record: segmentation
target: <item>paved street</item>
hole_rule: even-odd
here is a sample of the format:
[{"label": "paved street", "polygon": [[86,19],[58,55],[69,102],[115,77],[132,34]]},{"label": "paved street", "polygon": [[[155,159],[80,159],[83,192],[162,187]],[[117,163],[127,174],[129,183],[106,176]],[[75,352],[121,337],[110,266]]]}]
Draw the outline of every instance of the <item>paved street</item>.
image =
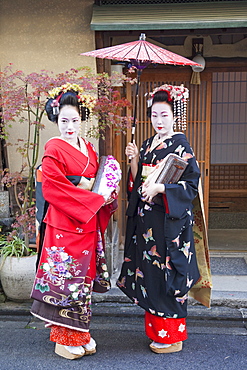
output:
[{"label": "paved street", "polygon": [[188,325],[189,339],[185,342],[183,352],[171,354],[153,354],[148,347],[149,341],[144,332],[143,321],[143,311],[140,307],[133,305],[127,297],[116,287],[113,279],[112,289],[106,294],[93,294],[93,317],[91,327],[92,336],[96,339],[98,345],[96,354],[92,356],[87,356],[75,361],[71,361],[61,358],[54,353],[54,344],[49,341],[49,329],[45,329],[43,323],[37,320],[29,322],[32,318],[29,313],[31,302],[21,303],[8,301],[0,303],[0,370],[24,370],[28,369],[57,370],[64,369],[103,370],[154,370],[243,370],[247,369],[247,328],[246,253],[233,253],[211,252],[211,259],[214,285],[212,295],[212,308],[208,309],[201,305],[196,304],[193,300],[189,298],[188,315]]},{"label": "paved street", "polygon": [[43,323],[35,320],[29,323],[31,316],[1,315],[0,320],[0,370],[49,369],[80,369],[87,370],[110,369],[114,370],[145,369],[157,369],[178,370],[189,369],[194,370],[215,369],[242,370],[247,368],[247,348],[246,309],[241,309],[225,307],[215,307],[211,309],[189,306],[189,312],[188,323],[189,339],[185,342],[183,351],[179,353],[158,355],[151,352],[148,347],[149,342],[144,333],[142,312],[140,308],[130,304],[100,303],[93,306],[94,315],[91,327],[91,332],[98,345],[98,351],[95,355],[84,357],[78,360],[72,361],[61,358],[55,354],[53,350],[54,344],[49,341],[49,330],[44,328]]}]

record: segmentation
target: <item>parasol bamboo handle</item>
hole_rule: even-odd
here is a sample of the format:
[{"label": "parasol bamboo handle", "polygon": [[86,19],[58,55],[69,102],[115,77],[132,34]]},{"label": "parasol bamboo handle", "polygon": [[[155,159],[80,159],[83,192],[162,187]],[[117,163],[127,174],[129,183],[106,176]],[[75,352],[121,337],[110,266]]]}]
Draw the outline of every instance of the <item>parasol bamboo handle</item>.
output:
[{"label": "parasol bamboo handle", "polygon": [[[140,79],[142,71],[143,70],[139,69],[137,71],[137,80],[136,91],[135,98],[134,113],[132,126],[131,137],[131,141],[133,144],[134,140],[135,134],[136,123],[137,113],[138,99],[139,95]],[[131,160],[131,157],[129,157],[129,164]]]}]

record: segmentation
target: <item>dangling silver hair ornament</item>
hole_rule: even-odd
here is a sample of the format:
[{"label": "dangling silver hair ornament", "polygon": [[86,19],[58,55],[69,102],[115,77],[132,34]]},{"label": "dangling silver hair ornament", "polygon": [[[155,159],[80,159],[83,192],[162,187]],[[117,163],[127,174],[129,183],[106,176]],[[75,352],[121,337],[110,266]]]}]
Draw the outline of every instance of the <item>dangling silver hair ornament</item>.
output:
[{"label": "dangling silver hair ornament", "polygon": [[57,98],[52,101],[51,106],[53,109],[53,115],[55,116],[59,114],[59,110],[60,104],[59,102],[63,93],[61,93]]},{"label": "dangling silver hair ornament", "polygon": [[182,83],[180,86],[176,86],[165,84],[155,88],[153,92],[149,93],[150,98],[147,101],[147,106],[148,108],[152,106],[153,100],[154,95],[159,91],[166,91],[168,95],[168,102],[174,101],[173,102],[174,129],[176,131],[185,131],[187,124],[187,103],[189,96],[189,90]]}]

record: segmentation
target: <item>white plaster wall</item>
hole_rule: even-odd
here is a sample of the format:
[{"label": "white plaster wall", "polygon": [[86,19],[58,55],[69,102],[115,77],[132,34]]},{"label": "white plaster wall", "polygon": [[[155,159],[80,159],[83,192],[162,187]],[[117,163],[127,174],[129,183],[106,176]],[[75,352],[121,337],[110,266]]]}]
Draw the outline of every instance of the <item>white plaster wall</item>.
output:
[{"label": "white plaster wall", "polygon": [[[14,69],[22,69],[25,73],[38,72],[43,69],[49,70],[55,73],[64,72],[71,68],[77,68],[81,66],[89,66],[96,72],[95,60],[93,58],[80,56],[81,52],[95,49],[94,38],[94,32],[90,30],[90,24],[92,13],[93,0],[21,0],[10,1],[8,0],[2,0],[0,6],[0,64],[1,71],[9,62],[14,63]],[[44,118],[45,128],[41,134],[41,149],[49,138],[58,134],[57,126]],[[20,155],[17,155],[14,147],[8,147],[8,153],[11,171],[17,171],[20,167]],[[11,142],[14,142],[25,133],[25,127],[17,122],[10,131],[11,135]],[[40,152],[40,157],[42,156],[43,150],[42,148]],[[93,141],[97,148],[97,142],[93,140]]]}]

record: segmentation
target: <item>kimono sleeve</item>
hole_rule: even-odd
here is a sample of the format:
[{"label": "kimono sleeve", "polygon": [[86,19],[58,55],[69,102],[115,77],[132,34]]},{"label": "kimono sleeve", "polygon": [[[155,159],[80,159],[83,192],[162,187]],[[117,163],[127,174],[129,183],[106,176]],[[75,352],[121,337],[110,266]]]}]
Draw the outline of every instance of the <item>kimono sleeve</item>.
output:
[{"label": "kimono sleeve", "polygon": [[64,164],[56,159],[48,156],[44,156],[42,164],[42,189],[45,200],[47,200],[49,204],[55,207],[60,212],[70,218],[86,224],[97,212],[102,207],[105,202],[103,196],[97,194],[89,191],[78,188],[74,185],[66,178],[65,173]]},{"label": "kimono sleeve", "polygon": [[131,171],[129,169],[127,183],[127,187],[128,205],[126,213],[127,216],[132,216],[135,214],[137,206],[139,200],[139,196],[137,190],[141,183],[142,162],[141,155],[138,163],[138,167],[136,177],[135,179],[132,183],[131,190],[129,185],[131,181],[133,181],[133,180],[130,176]]},{"label": "kimono sleeve", "polygon": [[185,216],[186,212],[192,211],[192,203],[193,199],[197,196],[198,192],[198,184],[200,176],[200,171],[195,158],[194,153],[187,142],[184,153],[192,156],[188,161],[188,165],[182,176],[177,184],[165,184],[165,189],[169,212],[169,217],[179,219]]}]

